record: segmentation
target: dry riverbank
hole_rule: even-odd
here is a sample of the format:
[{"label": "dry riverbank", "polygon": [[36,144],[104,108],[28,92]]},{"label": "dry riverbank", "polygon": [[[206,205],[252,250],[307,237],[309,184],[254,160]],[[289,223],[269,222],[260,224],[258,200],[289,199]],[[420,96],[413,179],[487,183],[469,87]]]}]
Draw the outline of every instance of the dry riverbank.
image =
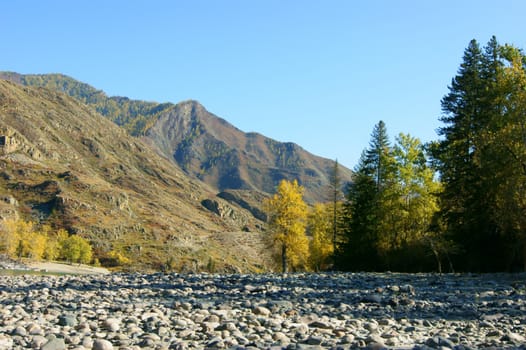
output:
[{"label": "dry riverbank", "polygon": [[498,274],[486,275],[464,274],[447,275],[425,274],[305,274],[275,275],[139,274],[118,274],[41,276],[0,276],[0,349],[69,349],[82,350],[120,349],[124,350],[153,349],[352,349],[356,348],[429,349],[526,349],[526,274]]},{"label": "dry riverbank", "polygon": [[30,262],[26,265],[31,269],[35,270],[55,273],[74,274],[79,274],[83,275],[87,274],[91,275],[96,274],[106,274],[111,273],[107,269],[99,267],[89,266],[89,265],[61,263],[57,262],[39,261],[41,262]]},{"label": "dry riverbank", "polygon": [[41,272],[61,274],[76,274],[83,275],[90,274],[88,275],[107,274],[111,272],[109,270],[101,267],[96,267],[88,265],[78,264],[70,264],[62,262],[38,261],[29,260],[25,259],[20,261],[8,258],[4,255],[0,255],[0,272],[3,270],[7,270],[35,272]]}]

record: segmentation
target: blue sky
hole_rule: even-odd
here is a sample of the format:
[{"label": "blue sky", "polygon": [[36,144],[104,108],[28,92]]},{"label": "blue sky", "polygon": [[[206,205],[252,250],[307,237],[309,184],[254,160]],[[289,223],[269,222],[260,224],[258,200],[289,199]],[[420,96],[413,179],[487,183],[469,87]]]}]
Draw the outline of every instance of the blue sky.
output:
[{"label": "blue sky", "polygon": [[255,131],[278,140],[295,142],[314,154],[333,159],[351,168],[356,164],[362,151],[368,144],[373,126],[381,119],[385,121],[391,138],[401,132],[408,133],[426,142],[437,138],[436,130],[439,126],[440,102],[459,66],[464,49],[472,38],[484,44],[495,34],[500,42],[526,49],[526,1],[446,0],[348,0],[344,1],[266,0],[113,1],[109,0],[56,1],[0,0],[0,69],[25,73],[62,73],[95,86],[108,94],[159,102],[177,102],[189,99],[198,100],[211,112],[225,119],[243,131]]}]

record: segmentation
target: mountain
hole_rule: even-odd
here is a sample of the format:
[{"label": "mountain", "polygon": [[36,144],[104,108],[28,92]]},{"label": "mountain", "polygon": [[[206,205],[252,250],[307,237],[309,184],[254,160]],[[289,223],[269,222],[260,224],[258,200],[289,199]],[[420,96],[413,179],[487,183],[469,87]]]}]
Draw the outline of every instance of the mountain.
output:
[{"label": "mountain", "polygon": [[[329,175],[334,165],[333,161],[314,156],[295,144],[278,142],[257,133],[244,133],[224,120],[210,113],[196,101],[184,101],[158,115],[155,121],[145,134],[146,141],[167,157],[172,156],[179,166],[189,173],[221,191],[229,189],[254,190],[272,194],[280,180],[285,179],[292,180],[297,179],[305,189],[305,199],[310,203],[327,200]],[[350,180],[350,171],[342,168],[341,172],[345,181]]]},{"label": "mountain", "polygon": [[[69,77],[60,74],[38,75],[21,75],[16,73],[2,72],[0,77],[26,85],[44,87],[68,94],[93,107],[100,113],[127,130],[131,135],[139,137],[154,148],[159,154],[174,162],[188,174],[201,180],[219,192],[227,190],[247,190],[272,194],[281,179],[297,180],[305,189],[305,200],[311,203],[327,200],[328,194],[329,175],[334,165],[333,161],[313,155],[294,143],[279,142],[256,133],[244,133],[226,121],[212,114],[196,101],[187,101],[176,104],[137,101],[122,97],[109,97],[103,92]],[[351,181],[351,171],[340,165],[340,175],[343,183]]]},{"label": "mountain", "polygon": [[[64,94],[47,89],[24,86],[0,79],[0,225],[2,219],[19,218],[48,224],[56,229],[62,228],[89,239],[93,246],[97,257],[103,262],[113,250],[133,259],[133,268],[158,269],[168,266],[183,271],[211,268],[234,271],[259,271],[267,269],[267,259],[264,248],[264,233],[258,233],[262,222],[253,216],[254,208],[218,197],[215,190],[197,179],[192,178],[174,163],[155,152],[141,139],[134,137],[87,105]],[[231,254],[231,246],[236,246],[236,254]],[[243,198],[231,193],[237,199]]]}]

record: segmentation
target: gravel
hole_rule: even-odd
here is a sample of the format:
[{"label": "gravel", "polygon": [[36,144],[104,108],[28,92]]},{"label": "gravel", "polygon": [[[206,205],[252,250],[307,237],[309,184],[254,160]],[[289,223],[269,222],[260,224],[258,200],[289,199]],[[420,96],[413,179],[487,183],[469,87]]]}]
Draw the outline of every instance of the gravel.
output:
[{"label": "gravel", "polygon": [[426,274],[365,273],[335,274],[263,274],[259,275],[157,274],[130,274],[39,276],[32,275],[12,276],[0,275],[0,349],[123,349],[348,349],[359,348],[380,349],[384,348],[401,349],[526,349],[526,274],[454,274],[448,275]]}]

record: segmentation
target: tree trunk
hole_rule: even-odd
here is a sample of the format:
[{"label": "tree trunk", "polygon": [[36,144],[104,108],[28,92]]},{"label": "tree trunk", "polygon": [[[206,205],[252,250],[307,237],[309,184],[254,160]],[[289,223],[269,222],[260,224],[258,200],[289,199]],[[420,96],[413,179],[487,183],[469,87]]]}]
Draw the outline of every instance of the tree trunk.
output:
[{"label": "tree trunk", "polygon": [[448,255],[446,251],[446,255],[449,265],[451,274],[452,273],[456,272],[454,270],[453,264],[449,256],[449,253]]},{"label": "tree trunk", "polygon": [[337,198],[335,194],[333,205],[333,255],[337,254],[336,253],[337,247],[337,242],[336,244],[337,238],[337,206],[336,208],[337,202]]},{"label": "tree trunk", "polygon": [[285,243],[283,243],[282,248],[282,272],[284,273],[288,273],[288,269],[287,252],[287,248]]},{"label": "tree trunk", "polygon": [[429,239],[429,242],[430,248],[436,260],[437,264],[437,269],[439,274],[442,274],[442,266],[441,261],[440,254],[438,249],[431,239]]},{"label": "tree trunk", "polygon": [[433,253],[435,256],[437,263],[437,267],[439,275],[440,274],[442,274],[442,269],[441,260],[438,251],[435,249],[433,249]]}]

